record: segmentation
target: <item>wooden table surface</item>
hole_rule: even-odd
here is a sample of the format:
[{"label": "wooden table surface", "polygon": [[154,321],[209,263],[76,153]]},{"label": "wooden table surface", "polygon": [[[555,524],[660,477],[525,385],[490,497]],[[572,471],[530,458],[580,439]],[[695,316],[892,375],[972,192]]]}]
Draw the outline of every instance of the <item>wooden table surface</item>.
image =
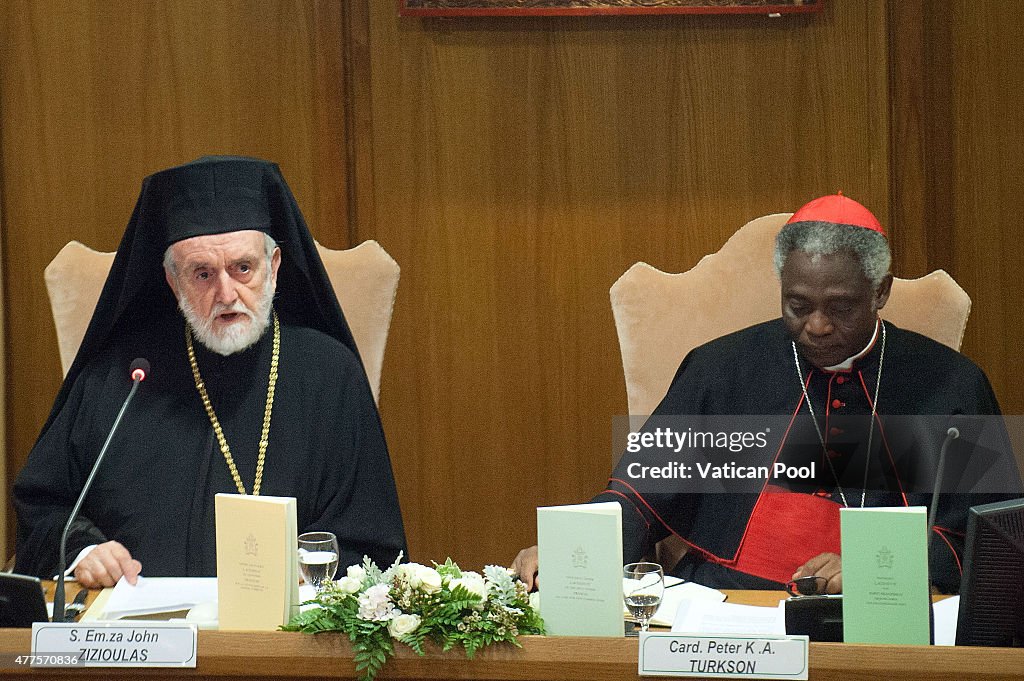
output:
[{"label": "wooden table surface", "polygon": [[[238,678],[277,680],[320,678],[355,678],[352,649],[347,639],[337,634],[314,635],[279,632],[235,632],[199,631],[198,666],[194,669],[27,669],[13,666],[13,656],[30,652],[30,629],[0,629],[0,678],[72,679],[84,677],[114,679],[158,678],[163,679],[215,679]],[[522,637],[522,649],[507,645],[495,646],[478,653],[474,660],[467,660],[461,651],[430,650],[423,658],[401,645],[379,679],[502,681],[612,681],[637,679],[637,638]],[[938,681],[968,679],[1024,679],[1024,649],[870,645],[825,643],[810,644],[810,678],[831,681],[856,681],[862,679],[898,679],[902,681]],[[730,601],[758,605],[774,605],[782,594],[775,592],[727,592]]]}]

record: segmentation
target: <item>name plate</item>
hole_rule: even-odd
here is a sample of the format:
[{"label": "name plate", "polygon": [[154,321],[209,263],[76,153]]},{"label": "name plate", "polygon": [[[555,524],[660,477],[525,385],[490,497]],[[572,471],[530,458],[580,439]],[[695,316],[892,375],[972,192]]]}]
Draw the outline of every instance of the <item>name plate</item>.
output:
[{"label": "name plate", "polygon": [[34,661],[32,666],[120,667],[196,667],[197,647],[197,628],[195,624],[160,622],[44,623],[33,623],[31,648],[33,658],[39,658],[38,666]]},{"label": "name plate", "polygon": [[808,662],[809,640],[807,636],[749,636],[727,635],[718,636],[677,634],[665,632],[640,633],[638,674],[642,676],[673,676],[711,678],[785,679],[808,680]]}]

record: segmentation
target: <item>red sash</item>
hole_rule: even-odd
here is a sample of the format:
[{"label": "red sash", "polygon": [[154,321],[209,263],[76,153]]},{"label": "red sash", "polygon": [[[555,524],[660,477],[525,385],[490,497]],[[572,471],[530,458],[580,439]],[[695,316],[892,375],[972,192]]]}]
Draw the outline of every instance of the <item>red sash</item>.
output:
[{"label": "red sash", "polygon": [[735,559],[725,564],[739,571],[770,580],[784,583],[791,580],[793,573],[810,558],[825,552],[841,553],[839,512],[841,505],[828,499],[805,493],[793,493],[774,486],[767,486],[755,505]]}]

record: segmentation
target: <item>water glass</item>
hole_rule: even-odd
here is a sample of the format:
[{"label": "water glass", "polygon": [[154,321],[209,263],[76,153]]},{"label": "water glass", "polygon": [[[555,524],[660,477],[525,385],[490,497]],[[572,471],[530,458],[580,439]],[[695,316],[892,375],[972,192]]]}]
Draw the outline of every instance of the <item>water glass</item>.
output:
[{"label": "water glass", "polygon": [[339,560],[339,550],[336,536],[329,532],[307,532],[298,536],[298,545],[299,567],[306,582],[311,585],[319,592],[323,587],[323,583],[333,579],[338,568]]},{"label": "water glass", "polygon": [[623,594],[626,607],[640,625],[642,631],[647,631],[651,620],[661,603],[664,591],[664,580],[663,569],[659,564],[646,562],[626,564],[623,569]]}]

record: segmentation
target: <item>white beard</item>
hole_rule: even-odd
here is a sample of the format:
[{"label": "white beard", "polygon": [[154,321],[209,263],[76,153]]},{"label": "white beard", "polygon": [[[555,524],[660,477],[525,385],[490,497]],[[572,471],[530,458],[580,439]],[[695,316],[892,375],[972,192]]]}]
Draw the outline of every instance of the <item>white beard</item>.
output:
[{"label": "white beard", "polygon": [[[239,300],[231,305],[215,304],[208,318],[202,319],[184,296],[179,297],[178,304],[180,309],[197,340],[204,346],[213,352],[225,356],[240,352],[252,346],[262,337],[270,323],[274,291],[274,286],[269,275],[266,279],[262,294],[257,301],[255,310],[251,310]],[[250,319],[248,323],[241,322],[232,324],[220,331],[215,330],[214,321],[217,316],[226,312],[242,313]]]}]

